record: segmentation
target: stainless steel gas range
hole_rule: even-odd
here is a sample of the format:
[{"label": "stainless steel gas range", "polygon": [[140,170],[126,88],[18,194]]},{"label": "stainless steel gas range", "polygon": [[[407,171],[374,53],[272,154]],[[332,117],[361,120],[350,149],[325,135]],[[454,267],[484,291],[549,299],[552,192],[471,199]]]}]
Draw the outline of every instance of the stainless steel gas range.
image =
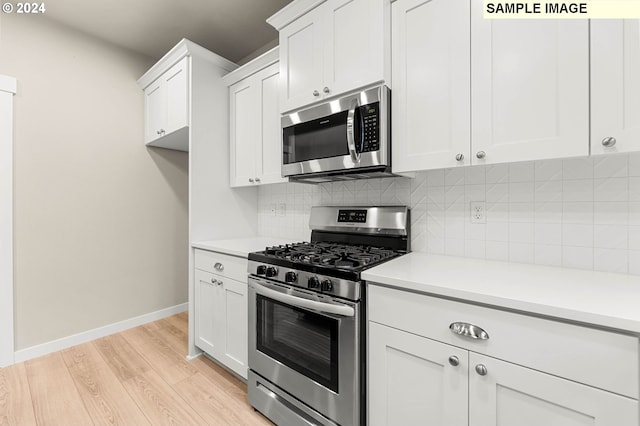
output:
[{"label": "stainless steel gas range", "polygon": [[365,425],[366,377],[365,362],[366,286],[360,277],[361,271],[407,253],[410,249],[409,238],[409,210],[403,206],[378,207],[313,207],[310,214],[311,242],[266,248],[263,252],[249,253],[249,355],[248,398],[251,405],[279,425]]}]

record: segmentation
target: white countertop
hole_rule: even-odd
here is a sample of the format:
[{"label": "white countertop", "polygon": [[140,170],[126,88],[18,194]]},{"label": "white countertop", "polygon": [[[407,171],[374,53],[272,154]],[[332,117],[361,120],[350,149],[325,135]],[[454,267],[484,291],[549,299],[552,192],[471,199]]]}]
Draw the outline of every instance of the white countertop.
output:
[{"label": "white countertop", "polygon": [[375,282],[401,289],[471,301],[484,304],[622,330],[640,334],[640,276],[543,266],[502,262],[420,253],[411,253],[362,272],[362,278],[370,282]]},{"label": "white countertop", "polygon": [[192,242],[192,247],[241,257],[247,257],[249,252],[261,251],[270,246],[291,243],[291,241],[277,238],[263,237],[248,237],[250,238],[245,238],[218,240]]}]

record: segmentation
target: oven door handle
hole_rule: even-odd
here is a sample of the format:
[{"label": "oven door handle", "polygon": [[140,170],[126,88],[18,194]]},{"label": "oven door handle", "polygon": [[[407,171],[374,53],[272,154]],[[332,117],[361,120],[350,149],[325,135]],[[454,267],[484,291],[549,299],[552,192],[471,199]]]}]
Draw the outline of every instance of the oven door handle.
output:
[{"label": "oven door handle", "polygon": [[352,101],[349,111],[348,109],[346,128],[346,132],[348,149],[352,160],[355,164],[360,162],[360,153],[356,150],[355,131],[355,118],[356,110],[359,106],[359,102],[357,98]]},{"label": "oven door handle", "polygon": [[311,309],[323,313],[333,314],[348,317],[352,317],[356,314],[352,307],[346,305],[330,304],[301,298],[274,290],[265,287],[259,284],[254,284],[254,288],[257,293],[277,301],[283,302],[295,307]]}]

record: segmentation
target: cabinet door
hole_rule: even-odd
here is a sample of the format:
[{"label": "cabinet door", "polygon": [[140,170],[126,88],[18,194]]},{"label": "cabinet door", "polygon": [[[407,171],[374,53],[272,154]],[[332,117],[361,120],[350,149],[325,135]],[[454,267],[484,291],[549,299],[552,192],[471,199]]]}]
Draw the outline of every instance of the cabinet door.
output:
[{"label": "cabinet door", "polygon": [[[448,167],[470,164],[470,82],[469,0],[399,0],[392,4],[392,26],[393,124],[393,172],[401,172]],[[463,157],[457,162],[458,153]]]},{"label": "cabinet door", "polygon": [[221,288],[223,292],[221,309],[224,314],[224,318],[222,324],[224,333],[223,343],[220,361],[245,379],[247,378],[248,343],[248,313],[247,282],[240,282],[227,278],[221,278],[222,283]]},{"label": "cabinet door", "polygon": [[[591,127],[592,131],[591,154],[636,151],[640,151],[640,19],[627,19],[623,20],[591,20]],[[608,147],[603,144],[609,136],[616,139],[616,144]]]},{"label": "cabinet door", "polygon": [[[488,426],[507,425],[530,426],[550,425],[557,426],[638,426],[638,401],[519,366],[471,352],[469,359],[469,426]],[[475,370],[480,364],[486,368],[486,375],[481,376]]]},{"label": "cabinet door", "polygon": [[280,48],[280,61],[281,89],[280,108],[281,112],[289,111],[321,99],[322,93],[323,52],[322,15],[322,5],[312,10],[285,27],[279,32]]},{"label": "cabinet door", "polygon": [[260,140],[261,134],[258,106],[260,102],[260,94],[255,79],[247,78],[230,87],[230,157],[231,161],[230,174],[230,187],[254,185],[256,174],[255,169],[256,147]]},{"label": "cabinet door", "polygon": [[260,102],[261,137],[258,141],[256,149],[256,176],[260,177],[261,183],[280,183],[285,182],[288,180],[282,177],[281,169],[282,159],[282,149],[281,116],[279,112],[279,64],[273,64],[256,75],[256,83],[260,91],[261,104]]},{"label": "cabinet door", "polygon": [[384,77],[384,55],[388,50],[388,46],[384,47],[385,33],[389,29],[384,20],[384,2],[380,0],[330,0],[322,5],[324,13],[324,67],[322,93],[325,97],[337,95],[368,85],[382,81]]},{"label": "cabinet door", "polygon": [[[589,155],[589,47],[588,20],[500,20],[483,18],[482,2],[472,1],[471,38],[472,158],[475,164],[481,164]],[[482,152],[486,153],[482,159],[476,155]]]},{"label": "cabinet door", "polygon": [[[466,426],[468,421],[468,352],[464,350],[369,321],[368,395],[369,421],[370,426],[385,425],[394,426],[429,425]],[[454,366],[449,363],[449,357],[457,357],[458,365]]]},{"label": "cabinet door", "polygon": [[145,143],[152,141],[162,136],[161,131],[165,126],[166,120],[166,93],[164,89],[163,80],[160,78],[147,87],[144,91],[145,101]]},{"label": "cabinet door", "polygon": [[188,125],[188,57],[184,57],[181,61],[176,64],[165,73],[162,78],[166,87],[166,132],[168,134],[173,132]]},{"label": "cabinet door", "polygon": [[218,307],[221,296],[221,291],[218,279],[212,274],[199,270],[195,270],[195,344],[210,355],[216,357],[219,350],[218,345],[221,339],[220,334],[221,327],[220,324],[224,319]]}]

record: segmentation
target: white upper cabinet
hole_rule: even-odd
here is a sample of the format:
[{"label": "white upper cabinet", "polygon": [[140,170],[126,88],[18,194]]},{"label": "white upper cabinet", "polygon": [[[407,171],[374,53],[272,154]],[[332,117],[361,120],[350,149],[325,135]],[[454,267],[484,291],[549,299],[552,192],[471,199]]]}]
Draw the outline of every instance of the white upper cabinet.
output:
[{"label": "white upper cabinet", "polygon": [[482,2],[466,0],[397,0],[392,5],[393,145],[393,172],[404,172],[478,164],[486,164],[589,155],[589,29],[587,20],[513,20],[483,19]]},{"label": "white upper cabinet", "polygon": [[224,81],[229,84],[230,104],[230,186],[235,187],[284,182],[288,181],[281,176],[281,130],[279,108],[279,77],[278,48],[275,48],[253,61],[224,77]]},{"label": "white upper cabinet", "polygon": [[601,154],[634,151],[640,150],[640,19],[613,20],[591,20],[591,154]]},{"label": "white upper cabinet", "polygon": [[145,143],[150,144],[159,139],[170,135],[178,130],[188,126],[189,89],[188,84],[188,57],[184,57],[144,90],[145,98]]},{"label": "white upper cabinet", "polygon": [[388,80],[390,69],[389,55],[390,25],[389,0],[328,0],[324,2],[316,0],[297,0],[267,20],[273,26],[280,32],[281,112],[288,112],[320,100],[342,94],[363,87]]},{"label": "white upper cabinet", "polygon": [[505,20],[483,19],[482,2],[472,1],[471,36],[471,75],[472,159],[475,164],[484,164],[589,155],[589,24],[587,20]]},{"label": "white upper cabinet", "polygon": [[393,86],[392,132],[393,166],[394,173],[470,164],[470,55],[469,0],[400,0],[392,3],[392,64]]}]

